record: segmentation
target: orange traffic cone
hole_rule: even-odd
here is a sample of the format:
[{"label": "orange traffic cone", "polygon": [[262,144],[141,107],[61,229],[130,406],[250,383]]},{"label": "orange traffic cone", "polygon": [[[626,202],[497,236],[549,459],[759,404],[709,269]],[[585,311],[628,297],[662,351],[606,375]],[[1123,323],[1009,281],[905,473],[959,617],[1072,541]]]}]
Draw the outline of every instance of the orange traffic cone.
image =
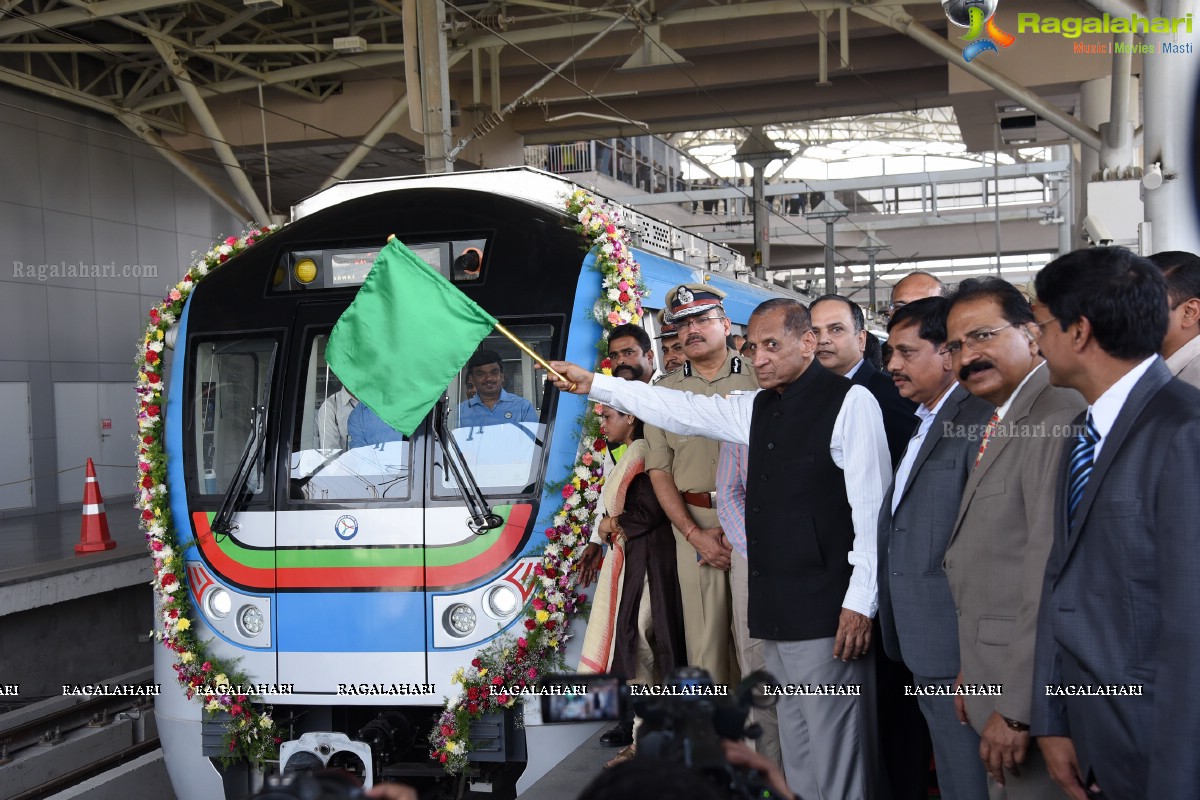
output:
[{"label": "orange traffic cone", "polygon": [[74,547],[76,554],[103,551],[117,547],[110,535],[105,510],[92,459],[88,457],[82,510],[81,541]]}]

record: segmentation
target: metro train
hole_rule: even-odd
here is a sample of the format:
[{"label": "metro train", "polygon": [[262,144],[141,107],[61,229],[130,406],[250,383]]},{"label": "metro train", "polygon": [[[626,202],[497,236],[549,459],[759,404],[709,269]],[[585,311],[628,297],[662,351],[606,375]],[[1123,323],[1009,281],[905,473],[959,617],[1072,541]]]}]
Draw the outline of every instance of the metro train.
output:
[{"label": "metro train", "polygon": [[[455,427],[465,381],[457,377],[436,409],[410,437],[359,447],[327,435],[327,421],[342,387],[323,359],[330,330],[354,297],[389,234],[396,236],[544,357],[593,364],[601,331],[593,312],[601,280],[563,203],[575,185],[550,174],[524,168],[340,183],[294,206],[292,223],[216,269],[194,288],[174,331],[165,421],[171,513],[187,566],[197,634],[219,658],[237,661],[253,683],[275,687],[264,699],[285,730],[280,769],[338,767],[360,772],[367,782],[391,778],[443,788],[446,796],[514,797],[597,730],[599,723],[544,726],[532,704],[472,733],[472,767],[463,779],[451,779],[429,760],[427,734],[453,687],[450,678],[480,648],[519,622],[530,591],[524,584],[562,497],[553,487],[567,477],[577,450],[585,399],[548,390],[528,355],[497,334],[481,345],[502,354],[507,389],[534,404],[538,422],[482,428]],[[783,291],[749,276],[738,253],[631,211],[627,216],[652,311],[678,283],[708,281],[726,292],[730,320],[743,326],[755,305]],[[157,723],[173,788],[181,800],[247,796],[254,783],[247,769],[217,767],[223,729],[177,686],[170,651],[156,647]],[[468,508],[480,497],[502,525],[481,530]],[[445,439],[452,438],[479,491],[450,465]],[[384,696],[361,688],[406,685],[408,693]],[[404,369],[404,353],[378,369]],[[642,323],[655,333],[652,313]]]}]

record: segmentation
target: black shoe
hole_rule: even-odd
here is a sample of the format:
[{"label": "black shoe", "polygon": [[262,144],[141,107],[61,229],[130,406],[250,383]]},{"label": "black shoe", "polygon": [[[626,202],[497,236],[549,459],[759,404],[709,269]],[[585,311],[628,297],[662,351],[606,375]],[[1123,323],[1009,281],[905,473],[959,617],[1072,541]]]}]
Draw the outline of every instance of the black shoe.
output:
[{"label": "black shoe", "polygon": [[599,741],[602,745],[613,747],[624,747],[633,744],[633,725],[632,721],[623,721],[602,734]]}]

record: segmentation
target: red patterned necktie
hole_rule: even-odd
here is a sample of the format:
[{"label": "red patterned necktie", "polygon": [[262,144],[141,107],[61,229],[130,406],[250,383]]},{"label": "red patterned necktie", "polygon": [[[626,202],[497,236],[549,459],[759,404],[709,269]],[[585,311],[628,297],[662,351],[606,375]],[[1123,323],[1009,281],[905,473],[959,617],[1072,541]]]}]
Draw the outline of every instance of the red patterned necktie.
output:
[{"label": "red patterned necktie", "polygon": [[996,429],[999,419],[998,413],[994,412],[991,417],[986,428],[973,467],[977,467],[985,452],[990,438]]}]

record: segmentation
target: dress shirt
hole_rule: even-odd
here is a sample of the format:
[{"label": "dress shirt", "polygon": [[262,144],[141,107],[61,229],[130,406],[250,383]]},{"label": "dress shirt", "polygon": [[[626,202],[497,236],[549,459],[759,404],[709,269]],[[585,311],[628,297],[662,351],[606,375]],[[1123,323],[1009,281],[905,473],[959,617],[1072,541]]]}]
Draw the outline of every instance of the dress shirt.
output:
[{"label": "dress shirt", "polygon": [[[848,560],[853,568],[843,607],[872,618],[877,608],[877,522],[883,494],[890,481],[890,459],[878,403],[866,388],[854,384],[848,391],[835,421],[830,444],[830,455],[835,464],[843,470],[855,534]],[[594,375],[590,398],[603,403],[614,403],[648,423],[682,435],[699,436],[748,445],[754,398],[757,392],[709,397],[626,381],[608,376]]]},{"label": "dress shirt", "polygon": [[913,465],[924,440],[936,416],[957,384],[953,381],[943,393],[932,410],[926,408],[925,404],[919,404],[914,413],[920,420],[919,426],[911,438],[897,467],[895,481],[891,503],[893,516],[902,498]]},{"label": "dress shirt", "polygon": [[729,442],[721,442],[716,477],[716,511],[725,537],[733,548],[743,559],[747,557],[747,548],[745,523],[746,477],[748,446]]},{"label": "dress shirt", "polygon": [[1044,361],[1031,370],[1019,384],[1002,405],[997,408],[995,413],[998,419],[998,422],[1002,422],[1014,400],[1020,393],[1023,388],[1037,371],[1045,367]]},{"label": "dress shirt", "polygon": [[403,434],[393,429],[365,404],[358,404],[348,418],[347,425],[347,448],[356,448],[371,445],[381,445],[387,442],[405,440]]},{"label": "dress shirt", "polygon": [[861,367],[865,360],[860,358],[845,374],[844,377],[848,380],[852,380],[854,376]]},{"label": "dress shirt", "polygon": [[345,447],[348,430],[348,418],[359,402],[350,392],[343,388],[326,398],[318,409],[317,430],[318,446],[322,449],[340,449]]},{"label": "dress shirt", "polygon": [[1105,438],[1111,430],[1132,389],[1159,356],[1153,355],[1134,367],[1105,391],[1088,410],[1099,436],[1093,451],[1093,464],[1098,463],[1101,449]]},{"label": "dress shirt", "polygon": [[538,415],[529,400],[501,389],[500,396],[493,408],[489,409],[477,395],[459,404],[457,427],[463,428],[472,427],[482,427],[509,423],[538,422]]}]

